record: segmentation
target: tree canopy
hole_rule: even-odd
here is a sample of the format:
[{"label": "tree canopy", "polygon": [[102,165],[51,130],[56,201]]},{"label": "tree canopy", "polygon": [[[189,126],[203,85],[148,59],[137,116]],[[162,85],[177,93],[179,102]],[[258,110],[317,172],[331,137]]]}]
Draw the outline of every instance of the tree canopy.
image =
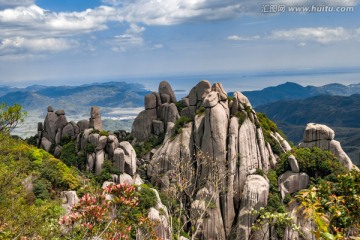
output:
[{"label": "tree canopy", "polygon": [[26,115],[27,117],[27,112],[23,110],[22,106],[16,103],[14,105],[10,106],[9,106],[5,103],[0,103],[0,132],[9,132],[15,128],[20,124],[24,122]]}]

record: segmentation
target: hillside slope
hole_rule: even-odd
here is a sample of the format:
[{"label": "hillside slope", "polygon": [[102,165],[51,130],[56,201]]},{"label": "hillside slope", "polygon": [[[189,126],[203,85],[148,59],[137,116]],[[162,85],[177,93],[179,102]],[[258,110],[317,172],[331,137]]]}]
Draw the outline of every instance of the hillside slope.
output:
[{"label": "hillside slope", "polygon": [[357,164],[359,164],[360,136],[360,124],[359,120],[360,116],[360,94],[355,94],[350,96],[337,96],[323,95],[300,100],[280,101],[266,105],[256,107],[257,111],[266,113],[266,115],[278,124],[279,128],[283,130],[290,140],[297,144],[302,139],[302,135],[305,125],[310,122],[322,123],[327,125],[335,130],[337,134],[337,137],[341,142],[345,150],[351,159]]}]

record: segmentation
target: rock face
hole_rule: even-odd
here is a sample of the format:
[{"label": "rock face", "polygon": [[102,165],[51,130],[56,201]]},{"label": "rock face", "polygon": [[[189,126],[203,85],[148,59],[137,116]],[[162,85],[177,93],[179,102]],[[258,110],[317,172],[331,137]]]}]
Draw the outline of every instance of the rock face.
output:
[{"label": "rock face", "polygon": [[101,118],[100,111],[99,107],[93,106],[92,108],[91,106],[90,119],[90,127],[95,129],[98,130],[102,130],[102,123]]},{"label": "rock face", "polygon": [[168,123],[170,122],[174,123],[180,116],[176,106],[175,107],[176,98],[174,93],[169,83],[162,81],[159,86],[159,92],[154,92],[145,96],[144,101],[145,108],[135,119],[132,126],[131,135],[139,142],[143,142],[152,137],[157,136],[163,133],[167,128]]},{"label": "rock face", "polygon": [[[162,128],[160,122],[163,122],[166,135],[162,145],[154,150],[147,173],[153,182],[159,186],[161,190],[171,190],[180,179],[186,179],[191,196],[183,196],[187,200],[183,203],[191,207],[191,218],[186,220],[198,230],[196,235],[198,239],[243,239],[238,236],[251,236],[251,225],[255,219],[246,212],[252,207],[256,208],[266,206],[269,189],[269,183],[259,175],[253,175],[257,169],[262,169],[266,174],[276,161],[270,145],[266,142],[256,114],[246,97],[237,91],[234,95],[233,100],[229,102],[226,92],[220,83],[211,84],[204,80],[192,88],[188,96],[184,97],[181,101],[184,106],[180,114],[189,118],[190,122],[183,125],[181,131],[175,131],[174,127],[177,120],[175,105],[172,111],[164,110],[174,103],[161,102],[161,105],[156,107],[157,114],[156,119],[142,119],[142,112],[134,123],[132,133],[135,138],[144,140],[159,133]],[[282,147],[284,152],[291,149],[285,139],[278,137],[277,133],[272,133]],[[193,219],[204,213],[206,217],[197,222]],[[140,134],[137,129],[138,125],[142,129]],[[143,127],[145,121],[150,122]],[[161,97],[160,101],[166,98]]]},{"label": "rock face", "polygon": [[303,141],[298,145],[301,147],[306,147],[311,148],[315,146],[323,150],[327,150],[332,152],[338,158],[340,162],[342,162],[347,169],[357,168],[352,162],[351,160],[343,150],[339,142],[334,139],[335,135],[334,131],[330,128],[328,126],[314,123],[309,123],[306,127],[304,134]]},{"label": "rock face", "polygon": [[278,181],[279,187],[281,194],[282,199],[284,199],[286,194],[291,194],[308,187],[310,178],[309,177],[306,173],[296,173],[289,171],[287,171],[279,177]]},{"label": "rock face", "polygon": [[238,217],[238,223],[236,227],[233,231],[232,236],[233,239],[245,239],[243,240],[249,239],[251,232],[251,227],[255,220],[256,220],[257,216],[251,215],[250,213],[252,209],[258,210],[262,207],[266,207],[269,191],[269,184],[262,176],[258,175],[251,175],[247,177],[242,195],[240,210]]}]

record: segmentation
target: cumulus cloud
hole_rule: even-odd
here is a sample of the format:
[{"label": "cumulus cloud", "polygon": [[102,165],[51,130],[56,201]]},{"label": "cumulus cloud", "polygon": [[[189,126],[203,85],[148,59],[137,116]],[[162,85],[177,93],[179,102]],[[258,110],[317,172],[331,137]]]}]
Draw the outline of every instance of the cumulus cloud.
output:
[{"label": "cumulus cloud", "polygon": [[107,4],[117,7],[119,15],[124,16],[124,19],[129,22],[139,22],[151,25],[168,25],[179,24],[185,22],[224,19],[231,18],[239,15],[242,11],[242,4],[235,0],[185,0],[181,1],[175,0],[150,1],[146,0],[103,0],[103,4]]},{"label": "cumulus cloud", "polygon": [[327,43],[347,40],[351,39],[355,37],[359,37],[359,34],[355,34],[357,30],[352,30],[346,29],[342,27],[332,28],[328,28],[321,27],[317,28],[299,28],[287,30],[281,30],[273,31],[269,37],[269,38],[279,40],[285,40],[302,41],[300,42],[308,41],[312,41],[321,43],[325,44]]},{"label": "cumulus cloud", "polygon": [[35,0],[0,0],[0,8],[6,7],[23,6],[27,6],[31,5],[35,3]]},{"label": "cumulus cloud", "polygon": [[38,52],[45,51],[55,51],[53,52],[61,51],[69,49],[73,47],[78,44],[74,41],[72,41],[64,39],[52,38],[32,39],[28,39],[20,37],[16,37],[14,38],[7,38],[3,40],[0,44],[0,50],[13,49],[21,50],[40,51]]},{"label": "cumulus cloud", "polygon": [[86,33],[94,31],[106,29],[107,28],[106,24],[109,18],[116,10],[107,6],[101,6],[97,8],[88,10],[81,12],[64,12],[56,13],[45,10],[35,5],[33,5],[26,7],[18,7],[11,9],[7,9],[0,11],[0,25],[4,31],[0,31],[0,35],[12,35],[10,34],[18,35],[21,29],[22,34],[27,35],[35,34],[37,35],[42,34],[47,35],[70,35]]}]

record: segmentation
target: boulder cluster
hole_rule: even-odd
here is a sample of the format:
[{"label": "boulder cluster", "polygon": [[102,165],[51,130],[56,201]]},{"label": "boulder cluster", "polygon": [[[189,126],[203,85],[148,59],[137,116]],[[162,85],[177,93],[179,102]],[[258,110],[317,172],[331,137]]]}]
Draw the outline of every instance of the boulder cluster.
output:
[{"label": "boulder cluster", "polygon": [[139,141],[144,141],[154,135],[159,136],[164,133],[167,127],[168,121],[173,123],[179,118],[179,114],[175,104],[177,101],[173,90],[168,82],[164,81],[159,84],[158,92],[155,91],[150,94],[147,94],[144,99],[145,110],[139,113],[139,114],[134,121],[132,129],[131,134],[134,137]]},{"label": "boulder cluster", "polygon": [[61,109],[54,112],[53,108],[50,105],[47,109],[47,113],[45,118],[44,123],[40,122],[38,124],[38,147],[44,149],[49,152],[53,152],[56,157],[59,157],[62,148],[61,144],[63,139],[76,139],[78,135],[86,129],[93,128],[98,130],[102,130],[102,124],[101,120],[100,111],[98,107],[92,107],[90,112],[91,118],[88,120],[83,120],[76,122],[72,121],[68,122],[65,115],[65,111]]},{"label": "boulder cluster", "polygon": [[[193,216],[203,208],[208,217],[204,221],[193,223],[199,231],[197,237],[204,239],[224,239],[239,236],[247,236],[243,239],[248,239],[251,233],[251,227],[256,218],[248,212],[253,208],[258,209],[267,204],[267,198],[269,191],[269,184],[267,179],[255,173],[259,171],[266,173],[276,162],[276,157],[272,150],[270,143],[266,142],[256,114],[247,98],[239,92],[235,92],[233,97],[229,97],[220,83],[211,84],[207,81],[201,81],[191,89],[190,93],[180,101],[181,108],[177,108],[170,98],[162,97],[164,85],[167,90],[171,89],[170,84],[162,82],[159,87],[160,99],[157,93],[153,93],[145,97],[145,110],[135,119],[132,130],[132,134],[138,141],[144,141],[158,133],[156,126],[161,126],[160,130],[166,134],[163,144],[153,152],[147,172],[148,176],[163,190],[170,189],[178,180],[175,173],[185,171],[192,186],[195,190],[193,196],[188,196],[184,203],[190,205]],[[289,150],[289,144],[276,133],[271,133],[270,137],[283,149]],[[188,119],[182,127],[181,131],[177,131],[176,126],[181,119]],[[216,171],[222,178],[215,180],[210,178]],[[204,209],[208,201],[207,199],[211,199],[212,207]],[[166,102],[161,101],[166,98]]]},{"label": "boulder cluster", "polygon": [[346,168],[350,170],[354,167],[356,167],[351,160],[343,150],[341,146],[339,141],[334,140],[335,134],[332,129],[325,125],[313,123],[309,123],[306,127],[303,138],[303,142],[300,143],[299,146],[308,148],[317,147],[323,150],[327,150],[333,153]]},{"label": "boulder cluster", "polygon": [[291,171],[287,171],[278,178],[278,182],[281,195],[282,199],[284,199],[287,194],[291,194],[308,187],[310,180],[310,178],[308,174],[304,172],[300,172],[300,169],[296,158],[292,155],[291,154],[288,158],[289,163],[291,168]]},{"label": "boulder cluster", "polygon": [[[102,130],[100,109],[92,106],[89,120],[67,122],[64,110],[53,111],[49,106],[44,123],[38,123],[38,146],[60,157],[63,140],[74,139],[77,153],[86,159],[86,170],[99,175],[107,159],[120,174],[113,174],[111,181],[104,182],[103,186],[114,183],[127,183],[139,185],[143,183],[139,173],[158,186],[161,191],[171,193],[180,189],[181,194],[178,199],[187,212],[182,219],[188,228],[195,229],[195,239],[221,240],[226,239],[260,239],[261,231],[253,231],[251,227],[258,217],[250,212],[267,206],[270,184],[266,176],[269,170],[275,167],[278,152],[287,152],[291,150],[289,143],[279,133],[263,128],[263,121],[255,112],[246,96],[236,91],[233,96],[228,96],[220,83],[211,84],[205,79],[192,88],[187,96],[177,102],[174,92],[167,81],[160,82],[158,92],[153,92],[144,97],[145,108],[135,119],[131,130],[132,144],[127,141],[126,133],[120,131],[118,135]],[[355,167],[342,149],[339,142],[334,140],[334,131],[325,125],[311,123],[307,125],[301,147],[316,147],[333,152],[348,169]],[[290,155],[288,159],[291,170],[284,173],[277,179],[282,200],[287,196],[309,186],[309,175],[301,171],[296,156]],[[163,239],[171,239],[171,223],[167,209],[161,202],[158,192],[154,188],[157,198],[157,205],[150,209],[148,217],[156,222],[158,235]],[[146,159],[137,159],[133,144],[141,144],[148,140],[164,137],[163,143],[151,150]],[[302,230],[309,228],[309,240],[313,237],[311,233],[311,223],[295,212],[295,207],[289,211]],[[79,200],[74,192],[63,192],[64,202],[70,207]],[[269,229],[262,229],[267,233],[261,239],[277,239]],[[294,233],[291,229],[286,229],[284,239],[291,239]],[[204,216],[197,220],[199,215]]]}]

